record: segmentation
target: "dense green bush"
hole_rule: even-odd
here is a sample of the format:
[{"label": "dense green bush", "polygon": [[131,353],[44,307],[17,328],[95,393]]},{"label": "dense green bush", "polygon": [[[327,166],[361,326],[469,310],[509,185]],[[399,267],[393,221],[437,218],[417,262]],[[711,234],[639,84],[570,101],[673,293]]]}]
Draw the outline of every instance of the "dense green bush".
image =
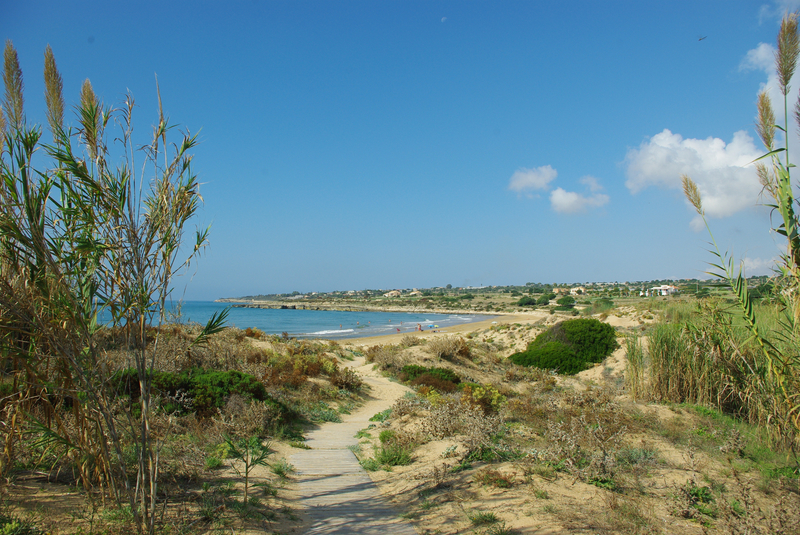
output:
[{"label": "dense green bush", "polygon": [[457,384],[460,382],[460,377],[453,371],[445,368],[437,367],[428,367],[416,365],[406,365],[401,370],[400,379],[404,381],[412,381],[422,375],[428,375],[443,381],[448,381]]},{"label": "dense green bush", "polygon": [[513,354],[508,358],[517,365],[538,367],[544,369],[556,369],[561,373],[571,375],[583,370],[593,363],[600,362],[618,347],[615,330],[609,325],[594,319],[574,319],[558,323],[535,338],[525,351]]},{"label": "dense green bush", "polygon": [[557,341],[549,341],[538,345],[537,347],[530,347],[525,351],[513,354],[509,357],[511,361],[518,365],[546,369],[554,369],[566,375],[573,375],[586,369],[587,363],[578,357],[574,349],[570,346]]},{"label": "dense green bush", "polygon": [[[236,393],[247,399],[253,399],[277,404],[268,397],[264,386],[256,377],[235,370],[223,371],[208,370],[200,368],[192,368],[181,373],[163,372],[152,372],[152,383],[154,391],[162,396],[177,397],[183,393],[191,399],[191,409],[201,414],[223,407],[226,400],[230,395]],[[116,373],[112,378],[112,386],[119,394],[128,396],[134,401],[140,396],[138,376],[135,369],[129,368]],[[170,411],[184,411],[185,408],[176,403],[169,403],[161,408]]]},{"label": "dense green bush", "polygon": [[570,296],[564,296],[557,300],[557,304],[563,307],[570,307],[574,306],[575,302],[574,298]]},{"label": "dense green bush", "polygon": [[614,302],[610,299],[606,298],[600,298],[592,302],[590,307],[586,308],[584,311],[585,314],[590,315],[606,312],[614,308],[615,306]]},{"label": "dense green bush", "polygon": [[545,305],[549,304],[550,300],[554,299],[557,295],[554,293],[546,293],[537,299],[536,303],[539,305]]},{"label": "dense green bush", "polygon": [[537,299],[532,297],[525,296],[520,299],[516,304],[519,306],[533,306],[537,304]]}]

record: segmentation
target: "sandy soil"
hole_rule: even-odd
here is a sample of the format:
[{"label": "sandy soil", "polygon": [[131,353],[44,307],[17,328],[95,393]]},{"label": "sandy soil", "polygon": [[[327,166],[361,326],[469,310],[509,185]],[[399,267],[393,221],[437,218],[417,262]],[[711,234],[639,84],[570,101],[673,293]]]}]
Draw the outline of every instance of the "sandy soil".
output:
[{"label": "sandy soil", "polygon": [[[555,378],[555,391],[592,395],[593,387],[611,387],[622,409],[642,421],[657,422],[662,432],[656,433],[644,426],[627,430],[623,440],[627,446],[658,450],[658,461],[639,472],[626,473],[619,478],[626,490],[618,493],[586,482],[568,472],[545,471],[528,457],[514,461],[486,463],[477,461],[459,471],[453,471],[464,449],[462,436],[425,442],[414,449],[412,464],[368,473],[381,492],[421,534],[491,533],[490,528],[501,525],[517,534],[593,533],[638,533],[689,534],[738,532],[720,519],[710,525],[676,514],[675,496],[688,481],[726,486],[730,499],[752,504],[751,518],[756,518],[756,510],[769,512],[776,508],[777,496],[758,491],[758,474],[737,472],[735,459],[727,465],[693,448],[677,448],[668,437],[695,425],[695,416],[685,409],[653,404],[635,403],[624,394],[625,352],[621,347],[602,363],[575,376]],[[437,360],[423,344],[403,349],[403,357],[407,362],[454,369],[466,380],[525,394],[531,382],[512,376],[502,362],[509,354],[523,349],[541,330],[571,316],[538,313],[496,316],[481,322],[456,326],[440,331],[345,340],[338,343],[361,350],[378,345],[397,344],[410,335],[426,339],[459,335],[488,350],[480,360],[462,359],[456,362]],[[258,467],[252,472],[253,482],[279,488],[278,496],[264,495],[262,500],[275,515],[272,519],[230,524],[224,529],[237,533],[305,533],[311,523],[302,506],[297,475],[282,480],[267,467]],[[76,519],[73,529],[90,527],[93,513],[73,489],[48,482],[38,473],[24,474],[15,481],[13,509],[43,517],[43,512]],[[347,422],[381,412],[410,389],[381,375],[373,366],[359,359],[342,363],[358,371],[369,386],[362,405],[343,424],[323,424],[332,427],[342,425],[350,436],[354,435]],[[360,438],[362,456],[370,457],[382,429],[411,434],[419,433],[422,414],[411,414],[384,422],[364,424],[368,436]],[[624,331],[635,331],[655,320],[632,309],[617,309],[613,315],[597,317]],[[197,517],[196,506],[202,495],[200,488],[187,489],[185,503],[170,504],[167,515]],[[533,429],[515,421],[508,426],[510,436],[529,441],[543,438]],[[242,479],[230,467],[214,472],[215,485],[229,481],[240,488]],[[271,462],[289,458],[299,450],[276,441]],[[499,522],[493,525],[474,525],[475,514],[493,514]],[[798,497],[790,493],[786,499],[790,511],[797,511]],[[509,485],[501,487],[486,483],[487,478],[503,478]]]},{"label": "sandy soil", "polygon": [[[467,469],[452,473],[462,447],[461,437],[427,442],[415,448],[413,464],[369,473],[384,495],[391,498],[414,523],[419,533],[430,534],[485,533],[491,526],[476,526],[471,520],[478,513],[493,513],[505,527],[521,534],[590,533],[660,533],[693,534],[727,532],[728,527],[721,520],[711,527],[676,515],[675,495],[689,480],[713,481],[730,477],[728,468],[699,451],[676,448],[667,438],[671,429],[682,429],[694,425],[691,413],[661,405],[635,404],[623,394],[618,399],[626,410],[637,411],[641,419],[660,422],[664,427],[664,436],[630,430],[624,437],[624,443],[631,447],[657,449],[660,461],[645,470],[620,476],[620,482],[637,492],[614,492],[588,483],[565,473],[542,473],[527,459],[489,464],[475,462]],[[500,316],[477,324],[464,325],[439,333],[417,333],[422,339],[460,334],[480,343],[491,343],[502,348],[503,356],[522,349],[544,328],[568,317],[541,313]],[[404,350],[411,362],[452,368],[471,381],[496,384],[523,393],[528,384],[515,382],[502,375],[502,368],[489,362],[477,364],[464,360],[456,364],[434,360],[421,345]],[[579,392],[595,386],[610,386],[618,391],[623,387],[626,364],[625,350],[622,346],[602,363],[573,377],[557,377],[558,387]],[[409,415],[382,423],[371,434],[371,438],[362,440],[362,453],[380,445],[377,436],[384,429],[414,434],[420,427],[420,415]],[[600,318],[621,330],[634,330],[651,321],[631,309]],[[383,344],[398,344],[405,335],[352,340],[354,346],[363,348]],[[764,494],[754,497],[744,490],[742,495],[767,512],[774,505]],[[487,473],[501,476],[510,483],[507,489],[481,483]],[[755,487],[757,476],[747,475],[738,480],[744,489]],[[533,437],[525,426],[512,424],[511,433]]]}]

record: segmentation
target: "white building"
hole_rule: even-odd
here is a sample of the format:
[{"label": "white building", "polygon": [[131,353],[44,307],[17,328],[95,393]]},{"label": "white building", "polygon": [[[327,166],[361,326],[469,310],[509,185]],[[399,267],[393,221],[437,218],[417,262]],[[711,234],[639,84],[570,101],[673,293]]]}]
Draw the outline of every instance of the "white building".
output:
[{"label": "white building", "polygon": [[673,295],[678,293],[678,288],[674,286],[667,285],[660,286],[649,288],[645,294],[647,296],[664,296]]}]

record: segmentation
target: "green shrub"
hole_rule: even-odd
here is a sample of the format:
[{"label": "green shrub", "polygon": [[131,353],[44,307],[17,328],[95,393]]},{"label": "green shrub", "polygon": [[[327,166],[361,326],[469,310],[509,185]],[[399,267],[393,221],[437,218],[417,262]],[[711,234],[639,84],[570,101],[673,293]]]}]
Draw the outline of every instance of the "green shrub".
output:
[{"label": "green shrub", "polygon": [[330,381],[332,385],[338,388],[353,392],[360,390],[363,385],[363,381],[357,372],[354,371],[350,368],[344,367],[346,368],[337,369],[330,377]]},{"label": "green shrub", "polygon": [[590,364],[600,362],[618,347],[615,330],[609,325],[594,319],[574,319],[558,323],[535,338],[525,351],[513,354],[508,358],[516,364],[546,369],[556,369],[562,374],[572,375],[586,369]]},{"label": "green shrub", "polygon": [[608,298],[603,297],[597,299],[593,301],[586,301],[584,303],[590,305],[583,309],[583,314],[589,316],[602,313],[606,313],[616,307],[612,300]]},{"label": "green shrub", "polygon": [[414,386],[427,386],[437,391],[447,393],[455,391],[458,387],[458,386],[455,382],[443,380],[436,376],[427,373],[423,373],[412,380],[410,384]]},{"label": "green shrub", "polygon": [[492,512],[476,512],[472,514],[468,514],[468,517],[473,525],[484,525],[493,524],[499,522],[499,518]]},{"label": "green shrub", "polygon": [[265,387],[256,377],[235,370],[223,371],[214,371],[195,368],[181,374],[191,386],[189,392],[194,401],[195,410],[202,413],[215,408],[222,408],[227,397],[234,392],[244,397],[263,401],[267,399]]},{"label": "green shrub", "polygon": [[422,375],[428,375],[436,378],[442,381],[448,381],[457,384],[460,382],[460,377],[453,371],[445,368],[437,367],[428,367],[416,365],[406,365],[401,370],[400,376],[401,380],[408,382],[413,380]]},{"label": "green shrub", "polygon": [[537,299],[536,304],[539,305],[545,305],[549,304],[550,300],[556,297],[556,294],[552,293],[546,293]]},{"label": "green shrub", "polygon": [[384,444],[391,441],[395,438],[396,434],[395,431],[387,429],[380,432],[379,437],[380,443]]},{"label": "green shrub", "polygon": [[408,445],[404,445],[391,443],[375,450],[375,459],[380,465],[393,466],[401,466],[411,464],[412,460],[412,448]]},{"label": "green shrub", "polygon": [[[229,396],[235,393],[247,399],[263,401],[280,409],[282,413],[287,413],[288,409],[280,403],[270,399],[263,384],[254,376],[234,370],[224,371],[207,370],[202,368],[192,368],[179,374],[170,372],[152,372],[152,383],[154,391],[163,396],[175,397],[186,394],[192,402],[190,406],[168,401],[162,408],[169,412],[188,412],[189,408],[200,414],[205,414],[222,407]],[[112,378],[113,387],[119,394],[129,396],[133,402],[138,399],[140,394],[138,376],[135,368],[129,368],[116,373]]]},{"label": "green shrub", "polygon": [[0,514],[0,534],[5,535],[37,535],[44,534],[46,531],[41,530],[29,521],[20,519],[10,515]]},{"label": "green shrub", "polygon": [[222,467],[223,465],[222,460],[215,456],[208,456],[205,460],[205,466],[206,470],[214,470]]},{"label": "green shrub", "polygon": [[516,304],[519,306],[533,306],[537,304],[537,299],[532,297],[525,296],[520,299]]},{"label": "green shrub", "polygon": [[567,307],[571,308],[575,304],[575,300],[573,297],[569,296],[565,296],[557,300],[557,304],[561,306],[562,307]]},{"label": "green shrub", "polygon": [[369,418],[369,421],[374,421],[383,422],[387,420],[391,415],[393,409],[389,408],[376,414]]}]

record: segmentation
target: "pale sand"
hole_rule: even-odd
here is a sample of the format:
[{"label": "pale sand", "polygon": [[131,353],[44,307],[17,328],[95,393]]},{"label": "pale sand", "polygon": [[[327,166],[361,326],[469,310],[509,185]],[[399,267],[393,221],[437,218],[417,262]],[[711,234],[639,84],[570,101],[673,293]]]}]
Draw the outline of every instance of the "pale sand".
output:
[{"label": "pale sand", "polygon": [[433,331],[427,329],[421,332],[417,331],[408,333],[403,333],[380,336],[347,339],[339,340],[343,345],[364,346],[395,344],[400,342],[403,337],[411,335],[426,339],[444,335],[461,334],[484,330],[496,325],[517,323],[526,324],[534,323],[545,319],[549,314],[545,311],[527,313],[497,315],[482,321],[455,325]]}]

